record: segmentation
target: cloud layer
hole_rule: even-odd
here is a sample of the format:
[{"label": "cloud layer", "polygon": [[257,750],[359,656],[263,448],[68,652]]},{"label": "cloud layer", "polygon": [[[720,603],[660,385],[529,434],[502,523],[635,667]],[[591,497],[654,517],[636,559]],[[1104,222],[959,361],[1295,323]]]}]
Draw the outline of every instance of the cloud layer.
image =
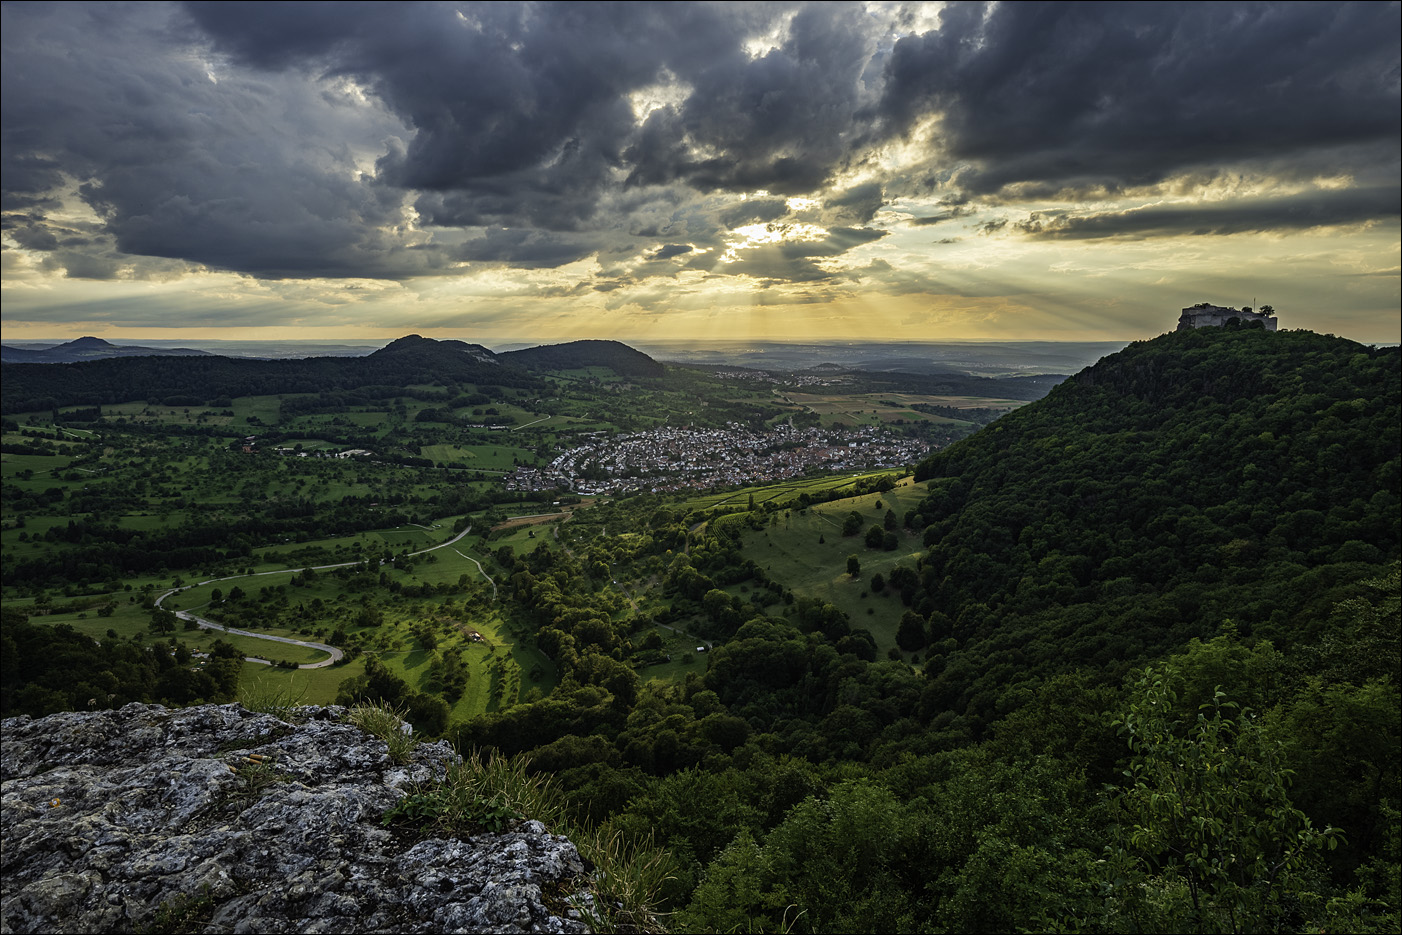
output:
[{"label": "cloud layer", "polygon": [[223,270],[265,281],[375,279],[405,282],[492,269],[559,270],[589,259],[596,268],[576,285],[597,292],[693,277],[844,290],[878,259],[889,272],[868,282],[899,295],[949,277],[911,265],[903,285],[897,245],[936,229],[945,243],[981,236],[1055,242],[1268,233],[1396,222],[1399,212],[1399,6],[1395,3],[955,3],[944,7],[893,3],[102,3],[4,5],[2,203],[8,268],[86,279],[153,279]]}]

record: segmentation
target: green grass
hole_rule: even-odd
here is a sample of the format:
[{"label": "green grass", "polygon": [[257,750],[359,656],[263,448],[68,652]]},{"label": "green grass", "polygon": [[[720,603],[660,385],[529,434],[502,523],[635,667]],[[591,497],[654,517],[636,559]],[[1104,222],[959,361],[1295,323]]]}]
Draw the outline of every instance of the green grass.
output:
[{"label": "green grass", "polygon": [[396,763],[406,763],[418,741],[407,729],[403,711],[382,703],[359,704],[347,712],[345,720],[386,743],[390,759]]},{"label": "green grass", "polygon": [[345,679],[364,675],[365,668],[363,660],[355,660],[347,664],[312,670],[290,670],[249,663],[244,664],[240,677],[239,689],[241,698],[245,691],[256,693],[284,692],[289,696],[302,698],[300,703],[310,705],[326,705],[334,702],[340,683]]},{"label": "green grass", "polygon": [[[690,674],[704,675],[707,665],[707,655],[696,651],[697,647],[705,645],[702,639],[684,632],[679,633],[672,629],[657,627],[657,631],[663,640],[665,652],[671,656],[671,661],[639,669],[639,676],[646,681],[658,680],[662,681],[681,682]],[[633,637],[636,644],[640,639],[641,635]],[[690,662],[684,659],[690,653]]]},{"label": "green grass", "polygon": [[[54,486],[52,474],[66,469],[74,460],[73,456],[57,455],[0,454],[0,474],[6,482],[17,482],[22,489],[43,489],[48,486]],[[32,471],[36,479],[43,477],[47,482],[41,485],[35,482],[25,483],[16,476],[25,470]]]},{"label": "green grass", "polygon": [[543,542],[555,542],[550,530],[554,523],[543,523],[534,525],[518,527],[495,536],[484,545],[493,552],[505,545],[512,547],[516,555],[523,555],[535,551]]},{"label": "green grass", "polygon": [[[234,645],[243,655],[262,657],[273,661],[286,660],[300,664],[323,660],[328,657],[323,651],[205,629],[185,630],[180,623],[174,632],[167,634],[149,633],[150,612],[127,599],[132,596],[120,591],[111,617],[98,617],[95,609],[107,599],[92,597],[93,606],[88,610],[31,617],[31,622],[44,625],[66,624],[96,639],[107,639],[108,630],[114,631],[120,639],[129,639],[139,633],[145,633],[145,643],[164,642],[173,638],[187,645],[193,651],[206,653],[218,639]],[[292,631],[269,629],[267,633],[299,639],[310,639]],[[8,601],[28,613],[33,613],[35,609],[32,602]],[[266,673],[274,667],[251,663],[247,665]]]},{"label": "green grass", "polygon": [[[920,537],[901,529],[899,547],[893,551],[866,548],[862,537],[867,527],[880,521],[886,509],[893,509],[899,518],[925,496],[925,485],[907,483],[883,494],[870,494],[809,508],[806,512],[793,511],[789,517],[778,516],[778,524],[744,534],[743,554],[800,595],[829,601],[848,614],[854,627],[865,627],[873,633],[882,656],[895,645],[896,627],[906,608],[891,588],[879,595],[870,593],[871,577],[880,572],[885,578],[898,563],[912,568],[924,549]],[[842,522],[855,509],[867,519],[858,535],[848,538],[841,535]],[[855,552],[861,564],[861,576],[853,580],[846,572],[846,558]]]},{"label": "green grass", "polygon": [[246,420],[250,416],[258,418],[266,425],[276,424],[280,419],[280,400],[274,395],[258,396],[240,397],[233,400],[234,426],[247,426],[247,434],[257,434],[259,426],[249,425]]},{"label": "green grass", "polygon": [[853,487],[859,480],[890,475],[893,479],[902,472],[887,469],[883,470],[830,475],[811,478],[797,478],[780,483],[745,487],[733,491],[717,492],[695,496],[678,502],[673,509],[682,510],[706,510],[717,506],[742,507],[747,506],[749,497],[754,496],[756,505],[772,500],[779,505],[795,505],[799,495],[804,492],[814,493]]}]

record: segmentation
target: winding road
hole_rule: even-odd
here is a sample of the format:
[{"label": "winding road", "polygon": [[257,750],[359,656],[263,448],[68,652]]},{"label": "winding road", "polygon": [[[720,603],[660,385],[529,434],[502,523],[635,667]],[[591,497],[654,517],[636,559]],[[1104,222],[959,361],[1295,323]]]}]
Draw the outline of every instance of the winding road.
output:
[{"label": "winding road", "polygon": [[[343,651],[336,647],[316,642],[299,640],[227,627],[187,611],[175,610],[175,615],[180,619],[193,622],[200,628],[313,649],[329,653],[329,658],[316,662],[297,665],[299,669],[314,669],[332,666],[344,657]],[[318,571],[360,565],[360,561],[311,566],[212,578],[168,590],[155,599],[154,604],[158,607],[168,598],[190,588],[218,582],[270,575],[294,574],[311,570]],[[470,523],[463,531],[446,542],[407,554],[412,557],[454,545],[470,533],[473,527]],[[456,549],[452,551],[474,563],[493,588],[494,599],[496,595],[496,584],[484,571],[480,563]],[[246,656],[245,661],[260,664],[273,665],[268,659]],[[419,524],[406,524],[430,529]]]}]

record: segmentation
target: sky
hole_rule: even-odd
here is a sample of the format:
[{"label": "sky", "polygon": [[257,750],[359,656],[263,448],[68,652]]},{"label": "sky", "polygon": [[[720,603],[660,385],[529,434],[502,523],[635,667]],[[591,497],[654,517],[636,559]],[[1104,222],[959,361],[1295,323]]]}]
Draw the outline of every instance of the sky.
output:
[{"label": "sky", "polygon": [[658,340],[1135,340],[1171,330],[1185,305],[1275,306],[1282,328],[1307,328],[1369,342],[1399,341],[1400,11],[1398,3],[166,3],[5,3],[0,10],[0,206],[4,210],[0,326],[5,342],[53,338],[386,340],[408,333],[473,341]]}]

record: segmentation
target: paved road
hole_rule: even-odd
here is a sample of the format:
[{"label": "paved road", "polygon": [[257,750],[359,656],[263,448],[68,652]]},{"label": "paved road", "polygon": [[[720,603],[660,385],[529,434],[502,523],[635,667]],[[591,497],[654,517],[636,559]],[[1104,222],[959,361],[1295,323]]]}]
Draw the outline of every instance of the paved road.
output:
[{"label": "paved road", "polygon": [[[326,644],[299,640],[227,627],[186,611],[177,610],[174,614],[181,619],[195,622],[200,628],[216,630],[228,633],[319,650],[330,654],[327,659],[312,663],[300,664],[298,669],[316,669],[333,665],[344,657],[342,650]],[[340,563],[212,578],[168,590],[155,599],[155,606],[160,606],[164,600],[184,590],[201,585],[250,577],[299,573],[308,570],[323,570],[360,565],[362,561]],[[410,557],[423,554],[453,545],[469,534],[472,528],[471,523],[463,531],[444,543],[411,553]],[[272,665],[268,660],[257,657],[245,657],[246,661],[261,664]]]}]

